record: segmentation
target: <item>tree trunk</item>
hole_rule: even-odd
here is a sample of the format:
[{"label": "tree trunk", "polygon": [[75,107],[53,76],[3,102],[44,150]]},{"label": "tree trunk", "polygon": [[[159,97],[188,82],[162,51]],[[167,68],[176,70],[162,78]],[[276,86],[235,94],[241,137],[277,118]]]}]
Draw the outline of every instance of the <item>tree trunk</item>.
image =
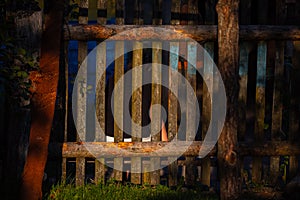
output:
[{"label": "tree trunk", "polygon": [[241,183],[240,172],[237,147],[237,143],[238,103],[239,82],[238,65],[238,52],[239,33],[238,16],[239,0],[219,0],[216,8],[218,15],[218,42],[219,64],[218,66],[224,82],[227,95],[227,112],[225,124],[218,142],[218,161],[220,172],[220,189],[221,193],[220,196],[222,200],[229,199],[237,199],[239,196],[241,188]]},{"label": "tree trunk", "polygon": [[49,9],[45,19],[45,31],[43,32],[42,41],[40,67],[40,71],[30,75],[33,82],[34,94],[32,101],[32,119],[29,143],[28,154],[23,174],[21,189],[21,199],[33,200],[42,198],[42,181],[48,153],[48,145],[50,136],[55,104],[56,98],[56,93],[59,75],[59,60],[60,54],[61,36],[63,17],[64,2],[59,0],[49,0]]}]

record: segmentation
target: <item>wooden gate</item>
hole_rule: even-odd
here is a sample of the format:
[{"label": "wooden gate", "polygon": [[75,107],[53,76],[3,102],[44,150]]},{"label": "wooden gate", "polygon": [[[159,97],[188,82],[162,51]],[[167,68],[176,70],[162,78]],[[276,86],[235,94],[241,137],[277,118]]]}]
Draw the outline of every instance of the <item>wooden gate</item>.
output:
[{"label": "wooden gate", "polygon": [[[127,68],[133,68],[148,62],[165,64],[178,71],[185,76],[196,93],[201,111],[201,120],[194,123],[199,125],[197,132],[195,141],[182,156],[166,168],[149,173],[137,174],[129,174],[107,168],[103,163],[113,163],[121,167],[147,169],[167,162],[174,155],[167,153],[160,157],[153,157],[146,159],[137,156],[129,158],[137,152],[142,152],[149,148],[154,149],[165,146],[167,142],[160,141],[160,135],[151,138],[151,142],[142,142],[140,135],[132,136],[132,142],[124,142],[122,127],[114,125],[113,131],[114,143],[109,142],[94,129],[87,130],[87,142],[81,143],[72,122],[71,101],[72,85],[75,79],[78,68],[91,49],[104,40],[123,31],[148,25],[156,25],[174,30],[199,42],[216,61],[218,51],[215,0],[200,1],[189,0],[185,1],[175,0],[164,1],[114,0],[109,1],[103,0],[79,0],[79,20],[65,26],[64,36],[65,40],[65,52],[66,108],[64,144],[50,146],[51,154],[62,154],[62,178],[75,177],[76,185],[81,185],[90,180],[97,182],[112,179],[119,181],[130,181],[136,184],[148,183],[153,185],[158,184],[177,185],[182,179],[186,185],[194,185],[197,181],[210,187],[215,187],[217,183],[217,160],[215,147],[206,158],[196,159],[211,118],[211,97],[205,84],[206,76],[214,72],[211,65],[204,59],[200,49],[192,50],[191,45],[182,41],[174,40],[176,36],[166,36],[166,43],[153,43],[151,50],[136,50],[125,56],[128,61],[124,61],[124,56],[114,58],[114,84],[124,75],[124,65],[132,64]],[[262,5],[251,5],[251,1],[240,1],[240,40],[239,63],[240,87],[238,108],[239,112],[238,135],[239,144],[238,149],[244,183],[265,181],[270,184],[276,184],[279,180],[286,180],[286,174],[292,177],[297,173],[300,148],[295,142],[299,131],[299,96],[296,91],[299,85],[295,77],[299,75],[299,42],[293,41],[300,39],[300,27],[288,26],[273,26],[284,24],[279,21],[285,19],[286,15],[279,15],[284,1],[276,1],[275,11],[276,19],[271,25],[251,25],[251,10]],[[173,93],[163,91],[161,87],[153,84],[150,91],[153,95],[148,95],[152,103],[165,103],[168,118],[166,126],[169,140],[176,138],[178,122],[183,123],[190,119],[178,119],[178,103]],[[107,114],[108,90],[103,89],[96,92],[97,118],[90,117],[87,122],[91,128],[98,121],[104,130],[107,126]],[[132,117],[135,122],[142,125],[144,120],[142,116],[145,91],[140,88],[132,97]],[[108,57],[124,51],[124,41],[119,41],[112,45],[104,42],[107,51],[97,52],[97,56]],[[163,44],[182,55],[195,57],[194,63],[188,63],[180,57],[158,50]],[[172,74],[161,74],[152,71],[152,77],[162,81],[167,80],[169,85],[182,86],[178,81],[172,79]],[[132,151],[112,159],[112,146]],[[259,9],[256,24],[268,24],[262,20],[268,18]],[[84,146],[97,149],[100,144],[105,147],[96,155],[92,155]],[[115,115],[123,116],[123,105],[114,104]],[[157,120],[154,126],[161,124],[161,112],[153,113],[152,118]],[[204,77],[190,71],[191,64],[203,71]],[[190,138],[187,130],[186,138],[178,138],[178,145],[185,145]],[[86,112],[93,108],[92,101],[86,98],[85,106]],[[132,80],[132,85],[140,83],[144,77]],[[105,86],[107,78],[102,75],[100,84]],[[134,45],[142,47],[143,43],[135,40]],[[148,35],[140,35],[141,39],[147,40]],[[185,110],[193,109],[187,104]],[[122,98],[125,91],[119,93]],[[176,144],[172,149],[176,151]],[[93,62],[98,64],[96,58]]]}]

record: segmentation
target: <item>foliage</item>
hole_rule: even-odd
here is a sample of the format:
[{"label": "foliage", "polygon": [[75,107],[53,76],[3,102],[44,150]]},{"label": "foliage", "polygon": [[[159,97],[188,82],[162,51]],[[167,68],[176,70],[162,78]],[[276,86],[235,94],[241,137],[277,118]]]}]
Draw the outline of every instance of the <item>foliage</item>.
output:
[{"label": "foliage", "polygon": [[158,186],[142,185],[123,184],[116,182],[112,181],[106,184],[99,184],[97,185],[89,184],[79,187],[75,187],[74,185],[62,183],[53,187],[49,195],[44,198],[49,200],[54,199],[82,199],[86,200],[95,199],[109,200],[116,199],[140,199],[155,200],[172,199],[177,200],[186,199],[190,200],[197,199],[218,199],[216,195],[209,194],[205,194],[199,190],[188,190],[184,191],[178,188],[173,190],[165,186],[159,185]]},{"label": "foliage", "polygon": [[14,28],[12,18],[5,18],[3,23],[0,26],[0,84],[4,86],[5,90],[0,95],[5,95],[11,105],[16,106],[28,106],[31,95],[30,91],[31,83],[29,79],[29,73],[34,70],[38,70],[38,56],[32,54],[24,49],[17,47],[15,38],[11,36]]}]

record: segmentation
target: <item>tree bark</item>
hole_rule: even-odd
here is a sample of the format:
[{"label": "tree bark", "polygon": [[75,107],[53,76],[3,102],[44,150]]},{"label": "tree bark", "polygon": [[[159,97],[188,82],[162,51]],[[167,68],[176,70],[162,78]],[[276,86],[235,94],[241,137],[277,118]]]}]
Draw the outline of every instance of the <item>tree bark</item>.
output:
[{"label": "tree bark", "polygon": [[239,33],[238,16],[239,0],[219,0],[219,1],[216,7],[218,15],[218,42],[219,64],[218,66],[224,82],[227,95],[227,113],[225,123],[220,137],[218,143],[218,159],[220,180],[220,196],[222,200],[229,199],[238,199],[241,189],[241,183],[239,163],[239,155],[237,143],[238,103],[239,82],[238,65],[238,52]]},{"label": "tree bark", "polygon": [[32,120],[30,134],[28,153],[27,158],[22,177],[21,194],[20,199],[33,200],[38,199],[42,199],[42,181],[48,153],[48,146],[51,130],[56,98],[56,93],[59,75],[59,63],[61,39],[61,34],[63,23],[63,18],[64,2],[59,0],[49,0],[49,9],[45,19],[45,31],[43,32],[42,41],[40,67],[40,71],[35,73],[31,74],[31,78],[33,85],[34,95],[32,101]]}]

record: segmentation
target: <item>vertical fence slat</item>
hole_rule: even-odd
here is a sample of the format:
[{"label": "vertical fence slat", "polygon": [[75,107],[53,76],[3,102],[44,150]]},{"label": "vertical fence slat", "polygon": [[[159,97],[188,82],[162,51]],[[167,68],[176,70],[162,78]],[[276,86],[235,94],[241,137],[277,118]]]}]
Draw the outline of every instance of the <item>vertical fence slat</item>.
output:
[{"label": "vertical fence slat", "polygon": [[171,15],[171,24],[174,25],[179,25],[180,23],[179,17],[180,15],[180,2],[182,1],[178,0],[172,0]]},{"label": "vertical fence slat", "polygon": [[[209,89],[206,84],[205,84],[203,86],[203,94],[202,115],[202,140],[205,138],[212,115],[211,110],[211,103],[212,95],[211,97],[209,93]],[[212,58],[214,57],[214,42],[204,43],[204,48],[208,52],[204,54],[204,75],[203,79],[205,83],[207,83],[211,86],[210,90],[213,91],[213,85],[211,77],[213,76],[213,64],[210,60],[208,56]],[[201,182],[206,185],[210,186],[210,158],[206,156],[203,160],[201,167]]]},{"label": "vertical fence slat", "polygon": [[124,17],[124,23],[127,24],[134,24],[135,12],[135,0],[125,0],[125,5],[124,12],[125,10]]},{"label": "vertical fence slat", "polygon": [[143,183],[146,184],[150,184],[151,182],[151,173],[149,172],[150,170],[150,163],[148,162],[143,162],[143,166],[142,164],[143,170]]},{"label": "vertical fence slat", "polygon": [[135,1],[134,12],[134,24],[139,25],[143,24],[142,13],[142,1],[140,0],[135,0],[134,3]]},{"label": "vertical fence slat", "polygon": [[107,0],[97,0],[97,10],[98,8],[97,15],[97,23],[100,24],[104,25],[106,24],[107,8]]},{"label": "vertical fence slat", "polygon": [[107,3],[107,23],[111,24],[115,24],[116,14],[116,0],[108,0]]},{"label": "vertical fence slat", "polygon": [[[300,42],[298,41],[294,41],[293,44],[293,54],[292,59],[293,69],[291,69],[290,92],[290,97],[291,97],[290,101],[289,122],[289,141],[294,142],[299,142],[299,107],[298,107],[300,103],[299,92],[299,78],[300,62],[299,58],[300,48]],[[296,176],[298,171],[298,160],[296,156],[290,156],[290,162],[289,173],[290,179]]]},{"label": "vertical fence slat", "polygon": [[[267,43],[263,41],[262,41],[258,43],[257,56],[257,66],[256,87],[256,109],[255,130],[254,132],[255,142],[262,142],[264,138],[264,133],[265,125],[264,121],[265,115],[265,97],[266,75],[266,65],[267,47]],[[253,160],[252,178],[253,182],[257,183],[261,181],[262,171],[262,159],[259,157],[254,157]]]},{"label": "vertical fence slat", "polygon": [[[87,42],[78,41],[78,68],[79,70],[80,66],[86,57],[87,55]],[[86,111],[87,99],[82,100],[84,101],[76,101],[77,105],[76,105],[78,110],[77,113],[84,113],[85,115]],[[80,2],[79,9],[82,10],[88,9],[88,0],[81,0]],[[79,24],[87,24],[88,22],[88,17],[86,16],[79,16]],[[77,133],[77,140],[85,141],[86,136],[81,133]],[[77,122],[77,124],[86,124],[86,122],[82,121],[86,118],[78,117],[79,118],[75,119]],[[81,91],[77,91],[78,95],[80,92]],[[78,134],[80,134],[80,138],[79,139],[79,135]],[[80,90],[79,88],[76,89]],[[85,84],[87,83],[82,83]]]},{"label": "vertical fence slat", "polygon": [[[65,109],[64,134],[64,142],[67,142],[68,129],[68,125],[69,107],[69,86],[69,78],[68,67],[69,69],[68,60],[68,48],[69,44],[66,40],[64,43],[64,47],[65,65],[65,88],[66,86],[65,93]],[[61,178],[64,182],[66,179],[66,172],[67,158],[63,157],[62,160],[62,176]]]},{"label": "vertical fence slat", "polygon": [[249,52],[249,43],[247,42],[242,42],[240,46],[240,55],[239,66],[239,70],[240,82],[239,80],[240,85],[239,98],[239,120],[240,120],[238,124],[238,133],[239,141],[243,141],[245,136],[246,130],[246,119],[247,99],[247,92],[248,76],[248,72]]},{"label": "vertical fence slat", "polygon": [[88,24],[88,13],[89,1],[87,0],[80,0],[79,5],[79,16],[78,20],[79,24]]},{"label": "vertical fence slat", "polygon": [[[205,138],[212,115],[211,110],[212,107],[211,102],[212,96],[209,95],[207,85],[203,83],[203,93],[202,116],[202,140]],[[204,53],[204,74],[203,81],[206,83],[210,83],[211,87],[211,91],[213,91],[213,85],[212,80],[208,77],[213,77],[213,64],[212,64],[207,56],[210,56],[213,60],[214,56],[214,44],[213,42],[209,42],[204,44],[204,47],[208,54]],[[206,25],[210,25],[214,24],[215,20],[215,15],[216,11],[215,10],[216,0],[208,0],[206,1],[205,2],[205,23]],[[201,180],[202,184],[210,186],[210,165],[211,165],[209,157],[205,157],[203,160],[201,167]]]},{"label": "vertical fence slat", "polygon": [[[96,112],[95,125],[99,124],[101,129],[102,129],[103,133],[101,135],[101,130],[98,130],[97,125],[95,128],[95,142],[104,141],[105,141],[105,135],[104,137],[105,131],[105,90],[106,74],[101,72],[105,71],[106,65],[106,44],[104,41],[98,49],[97,47],[96,58],[96,80],[99,80],[99,82],[95,83],[96,87]],[[103,183],[105,179],[105,164],[104,166],[105,159],[103,158],[96,158],[95,163],[95,182],[97,183],[101,182]],[[100,77],[101,73],[103,75]],[[104,23],[106,22],[101,21]]]},{"label": "vertical fence slat", "polygon": [[89,0],[88,5],[89,3],[88,14],[88,20],[91,21],[97,21],[98,19],[98,0]]},{"label": "vertical fence slat", "polygon": [[124,23],[124,0],[116,0],[116,24],[121,25],[125,24]]},{"label": "vertical fence slat", "polygon": [[[174,94],[170,91],[169,90],[168,107],[168,141],[177,140],[177,119],[178,121],[177,113],[178,105],[176,97],[178,96],[178,79],[175,78],[177,78],[174,74],[178,73],[178,63],[179,43],[177,42],[171,42],[170,45],[170,57],[169,82],[169,87],[174,89],[173,90]],[[176,186],[177,184],[177,174],[178,170],[177,161],[172,162],[168,167],[168,182],[169,186]],[[171,160],[175,160],[172,156],[167,159]]]},{"label": "vertical fence slat", "polygon": [[246,25],[247,24],[251,24],[251,0],[243,0],[241,1],[240,2],[240,13],[239,11],[240,24]]},{"label": "vertical fence slat", "polygon": [[[194,94],[187,94],[187,98],[190,95],[195,95],[196,89],[196,74],[197,52],[197,43],[193,42],[188,42],[188,59],[190,62],[188,63],[186,77],[189,83],[193,90]],[[186,141],[192,141],[196,138],[192,136],[196,134],[196,125],[200,122],[196,122],[195,119],[196,117],[194,111],[193,102],[191,102],[191,99],[187,99],[187,105],[186,128]],[[195,182],[196,168],[194,161],[194,157],[186,157],[187,168],[186,179],[186,184],[189,185],[194,185]]]},{"label": "vertical fence slat", "polygon": [[153,0],[144,0],[142,1],[143,17],[143,24],[146,25],[151,25],[153,21]]},{"label": "vertical fence slat", "polygon": [[105,174],[106,168],[104,164],[102,164],[106,161],[105,160],[104,158],[99,158],[95,159],[95,182],[96,184],[100,183],[104,183],[105,181]]},{"label": "vertical fence slat", "polygon": [[[118,95],[114,97],[114,119],[118,118],[119,116],[120,128],[116,123],[115,121],[114,125],[114,142],[122,142],[123,140],[123,103],[119,102],[123,102],[124,96],[124,86],[123,82],[119,92],[118,91]],[[114,83],[115,85],[124,74],[124,42],[122,41],[116,41],[115,48],[115,64]],[[118,166],[119,170],[123,168],[123,158],[114,158],[114,166]],[[122,171],[116,170],[114,170],[114,178],[119,181],[122,181]],[[117,56],[122,55],[119,57]]]},{"label": "vertical fence slat", "polygon": [[76,175],[75,182],[76,186],[80,186],[84,185],[85,175],[85,158],[83,157],[77,157],[76,160]]},{"label": "vertical fence slat", "polygon": [[199,15],[198,10],[198,0],[188,0],[188,12],[189,14],[188,25],[197,25],[198,23],[198,21],[197,16]]},{"label": "vertical fence slat", "polygon": [[96,120],[95,125],[99,124],[103,132],[103,134],[101,134],[100,129],[99,131],[96,125],[95,131],[96,129],[95,136],[95,142],[104,141],[105,141],[105,135],[104,137],[105,129],[105,118],[106,120],[105,111],[105,99],[106,91],[105,93],[106,75],[105,71],[106,69],[106,43],[102,42],[101,46],[98,46],[96,54],[96,80],[99,80],[99,83],[95,83],[96,87],[96,116],[98,116],[94,119]]},{"label": "vertical fence slat", "polygon": [[[272,139],[274,140],[278,140],[279,138],[282,127],[282,115],[283,107],[282,102],[284,74],[284,43],[282,42],[276,42],[275,59],[274,81],[273,98],[272,120]],[[277,178],[279,175],[279,165],[280,157],[278,156],[274,156],[270,158],[270,176],[274,180],[273,185],[276,184]]]},{"label": "vertical fence slat", "polygon": [[61,179],[62,181],[66,181],[67,175],[67,158],[63,157],[62,160],[62,170]]},{"label": "vertical fence slat", "polygon": [[[141,127],[142,125],[142,86],[135,91],[133,91],[132,100],[132,119],[135,123]],[[133,62],[132,66],[133,68],[142,65],[142,60],[143,50],[142,52],[143,44],[140,42],[134,42],[134,48],[132,49],[138,49],[133,51]],[[131,158],[132,166],[131,165],[132,171],[137,171],[142,172],[142,166],[141,157],[133,157],[135,158]],[[136,70],[136,73],[132,73],[132,88],[137,87],[137,85],[142,85],[142,78],[141,74],[138,74]],[[140,142],[142,141],[141,128],[137,130],[132,129],[132,141],[135,142]],[[131,176],[131,182],[136,184],[140,184],[141,182],[141,174],[139,173],[132,173]]]},{"label": "vertical fence slat", "polygon": [[170,25],[171,23],[171,16],[172,0],[166,0],[162,1],[162,7],[161,5],[162,9],[161,11],[162,15],[161,13],[162,17],[161,15],[162,19],[162,24],[165,25],[165,24]]},{"label": "vertical fence slat", "polygon": [[[75,182],[77,186],[82,185],[84,184],[85,166],[85,158],[79,157],[81,158],[76,158],[76,180]],[[88,22],[88,16],[86,12],[88,8],[88,0],[81,0],[79,4],[79,13],[80,15],[78,20],[79,24],[87,24]],[[78,44],[78,65],[79,65],[78,69],[79,69],[82,62],[83,62],[87,55],[87,44],[88,43],[79,41]],[[77,105],[76,105],[78,110],[77,113],[84,113],[85,115],[86,111],[87,99],[82,100],[84,101],[77,101]],[[83,133],[77,133],[77,141],[85,141],[86,137],[86,136],[82,134]],[[86,124],[86,122],[82,121],[86,118],[84,116],[83,118],[78,116],[76,120],[77,120],[77,124],[82,124],[80,123]],[[76,92],[80,93],[80,90]],[[80,134],[80,139],[78,135],[78,134]],[[82,83],[85,84],[87,83]]]},{"label": "vertical fence slat", "polygon": [[[153,82],[161,83],[161,71],[155,67],[157,63],[161,63],[162,59],[162,44],[159,42],[153,42],[152,45],[152,86],[151,105],[155,105],[156,104],[161,105],[161,85],[155,84]],[[161,131],[157,132],[157,131],[161,129],[161,112],[159,111],[153,111],[153,107],[151,107],[152,112],[151,113],[151,141],[160,141],[161,139]],[[157,170],[153,171],[153,169],[159,169],[160,165],[160,160],[159,156],[154,158],[150,158],[151,172],[151,183],[152,185],[156,185],[160,183],[160,170]]]},{"label": "vertical fence slat", "polygon": [[155,25],[161,25],[162,23],[162,15],[161,17],[162,9],[162,0],[155,0],[157,1],[152,1],[154,2],[153,6],[155,7],[153,9],[154,15],[152,24]]}]

